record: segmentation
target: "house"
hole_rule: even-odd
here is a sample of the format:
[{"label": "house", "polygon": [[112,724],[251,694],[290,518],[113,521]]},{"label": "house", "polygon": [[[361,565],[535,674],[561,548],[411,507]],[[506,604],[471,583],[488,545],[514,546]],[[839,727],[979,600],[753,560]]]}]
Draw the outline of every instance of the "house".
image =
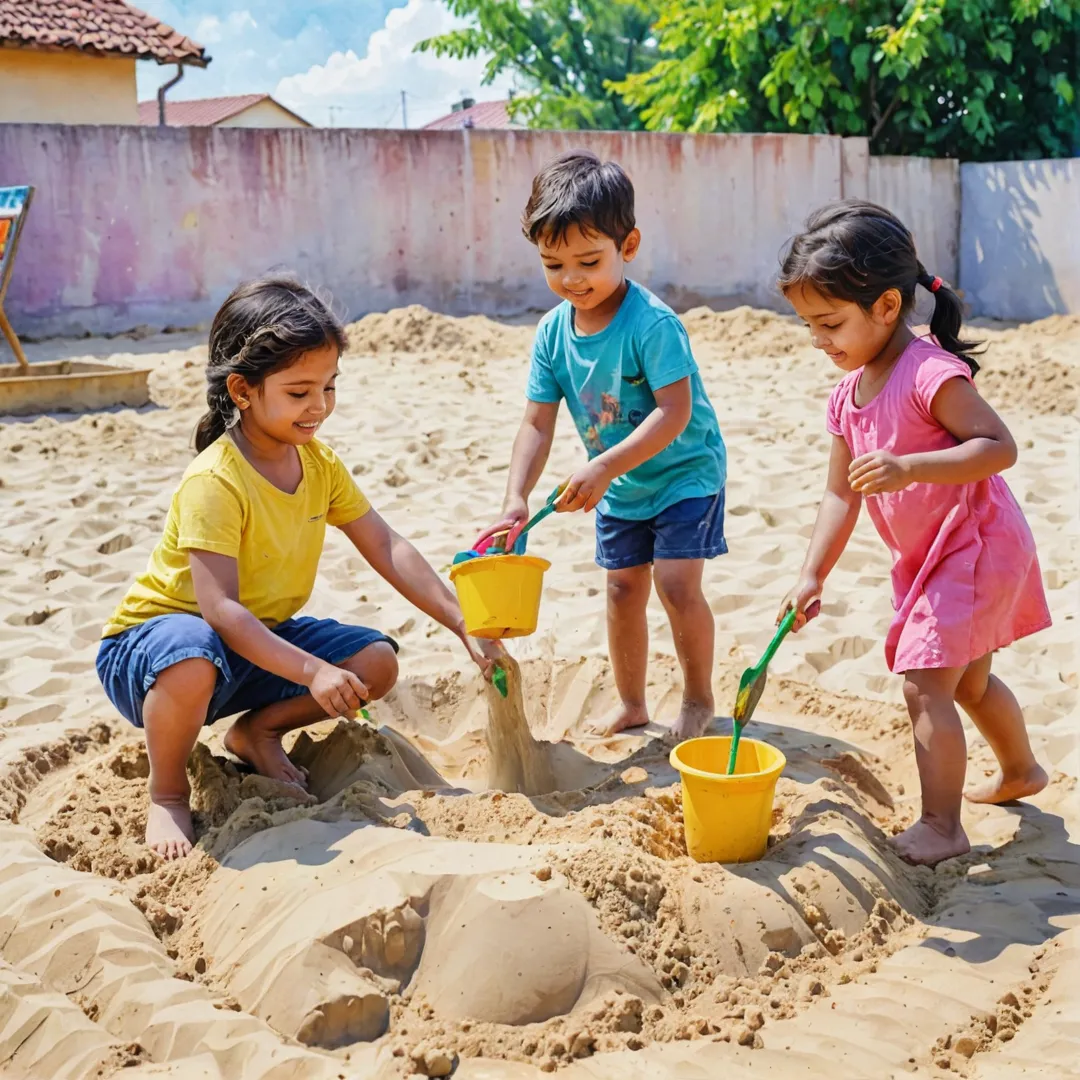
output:
[{"label": "house", "polygon": [[508,101],[492,101],[477,103],[473,98],[466,98],[455,104],[451,113],[423,126],[423,130],[458,130],[463,128],[478,129],[522,129],[523,125],[517,124],[511,121],[508,110]]},{"label": "house", "polygon": [[[306,128],[314,126],[266,94],[250,94],[237,96],[166,102],[166,125],[171,126],[274,128],[301,127]],[[140,102],[138,108],[138,122],[142,125],[155,125],[159,124],[158,101],[154,100]]]},{"label": "house", "polygon": [[143,60],[172,65],[205,67],[210,59],[203,47],[156,19],[121,0],[0,0],[0,122],[84,124],[137,124],[136,62]]}]

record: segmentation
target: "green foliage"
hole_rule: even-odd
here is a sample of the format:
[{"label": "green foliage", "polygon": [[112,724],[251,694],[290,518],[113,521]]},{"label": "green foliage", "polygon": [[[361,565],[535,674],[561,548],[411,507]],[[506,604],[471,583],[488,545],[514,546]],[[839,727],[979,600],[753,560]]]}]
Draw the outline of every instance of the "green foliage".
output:
[{"label": "green foliage", "polygon": [[635,107],[627,103],[612,87],[633,74],[647,70],[658,57],[650,28],[656,17],[656,4],[643,0],[463,0],[448,0],[448,7],[457,16],[472,19],[472,26],[421,42],[416,49],[456,58],[490,55],[485,72],[485,83],[506,71],[516,73],[524,91],[510,105],[515,119],[532,127],[574,129],[639,129],[644,126]]},{"label": "green foliage", "polygon": [[613,87],[651,130],[804,132],[870,136],[872,153],[960,157],[966,160],[1001,160],[1071,155],[1080,147],[1080,113],[1076,85],[1080,75],[1080,0],[854,0],[664,0],[655,28],[662,56],[648,71],[632,74]]}]

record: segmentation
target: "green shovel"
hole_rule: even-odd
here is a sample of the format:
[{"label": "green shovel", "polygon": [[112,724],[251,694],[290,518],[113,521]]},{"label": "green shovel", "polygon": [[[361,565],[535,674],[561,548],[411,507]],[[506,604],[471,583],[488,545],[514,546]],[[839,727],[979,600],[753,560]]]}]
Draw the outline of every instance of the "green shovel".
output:
[{"label": "green shovel", "polygon": [[791,631],[797,616],[797,611],[793,606],[782,620],[772,640],[758,664],[745,670],[741,676],[736,703],[733,713],[733,734],[727,771],[728,776],[734,773],[739,743],[743,728],[749,721],[762,695],[766,684],[768,665],[778,649],[785,636]]}]

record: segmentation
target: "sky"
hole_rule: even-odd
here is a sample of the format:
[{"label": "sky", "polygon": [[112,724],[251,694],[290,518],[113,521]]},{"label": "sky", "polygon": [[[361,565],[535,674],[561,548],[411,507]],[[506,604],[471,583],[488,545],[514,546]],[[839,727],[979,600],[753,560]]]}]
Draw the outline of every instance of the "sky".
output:
[{"label": "sky", "polygon": [[[213,60],[207,69],[186,68],[183,81],[169,92],[170,100],[266,92],[314,124],[347,127],[402,127],[401,90],[406,91],[405,116],[409,127],[418,127],[451,111],[452,104],[467,95],[481,101],[505,98],[512,85],[508,76],[489,86],[481,86],[484,58],[459,61],[412,53],[416,42],[462,25],[440,0],[152,0],[135,0],[136,5],[202,44]],[[137,67],[140,100],[152,99],[159,85],[174,76],[176,69],[142,61]]]}]

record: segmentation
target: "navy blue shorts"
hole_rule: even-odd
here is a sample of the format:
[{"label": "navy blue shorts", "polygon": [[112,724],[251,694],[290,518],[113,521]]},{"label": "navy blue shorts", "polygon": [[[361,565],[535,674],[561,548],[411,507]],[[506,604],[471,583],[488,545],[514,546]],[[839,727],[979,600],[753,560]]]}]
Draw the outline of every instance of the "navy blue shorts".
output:
[{"label": "navy blue shorts", "polygon": [[[202,617],[186,614],[171,614],[153,618],[101,642],[96,663],[98,676],[111,702],[134,727],[143,727],[143,702],[160,673],[185,659],[204,658],[218,667],[217,684],[204,722],[210,724],[222,717],[242,713],[307,693],[307,688],[259,668],[227,647],[221,638]],[[373,629],[342,624],[332,619],[292,618],[272,628],[273,633],[306,652],[329,663],[339,664],[374,643],[387,642],[397,651],[398,646],[391,638]]]},{"label": "navy blue shorts", "polygon": [[685,499],[672,505],[653,518],[639,521],[623,519],[596,512],[596,563],[607,571],[625,569],[665,559],[709,559],[728,552],[723,530],[724,520],[725,492],[722,488],[715,496]]}]

